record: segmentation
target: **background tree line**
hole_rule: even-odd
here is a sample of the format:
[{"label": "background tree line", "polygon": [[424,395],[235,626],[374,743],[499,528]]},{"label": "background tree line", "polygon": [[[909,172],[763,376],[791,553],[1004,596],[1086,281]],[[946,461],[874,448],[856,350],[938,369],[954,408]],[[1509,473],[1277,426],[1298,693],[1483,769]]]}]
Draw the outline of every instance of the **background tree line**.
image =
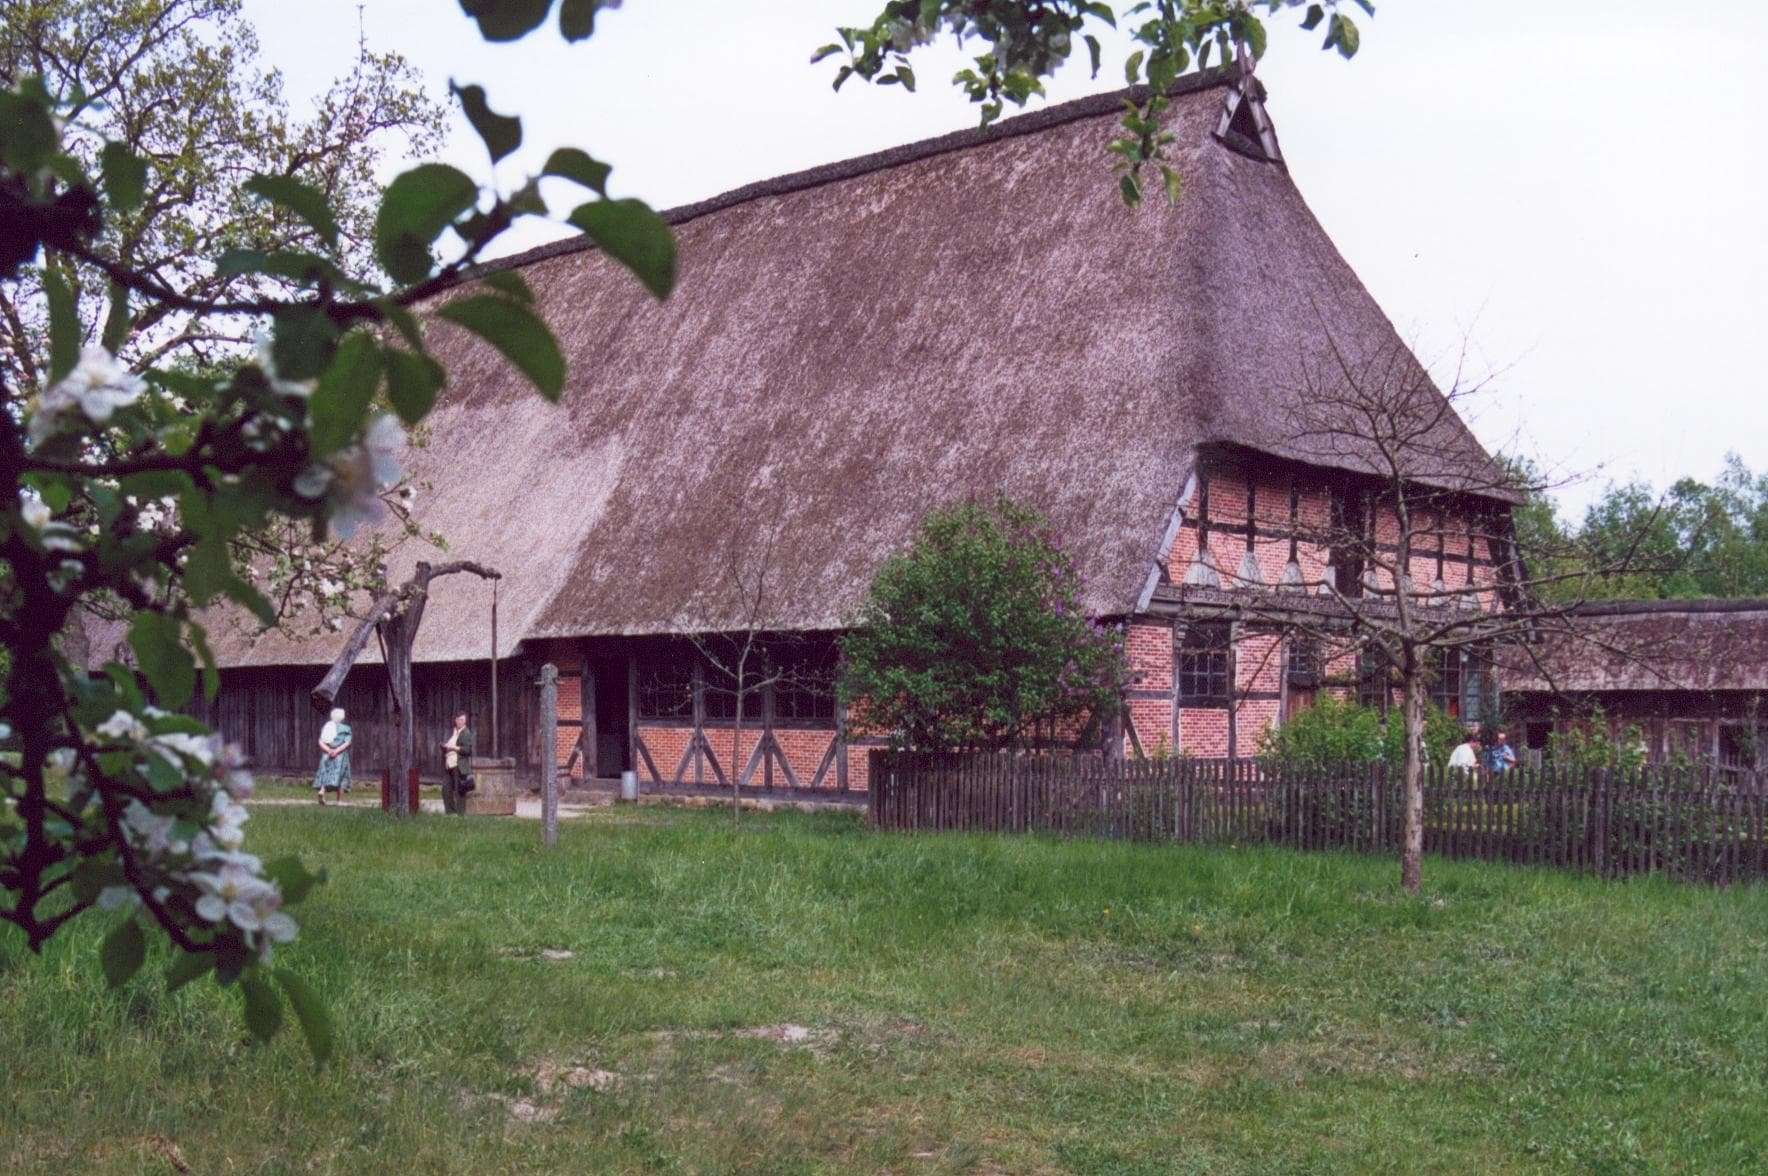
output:
[{"label": "background tree line", "polygon": [[[1515,514],[1518,541],[1526,564],[1544,596],[1552,600],[1735,598],[1768,596],[1768,470],[1755,472],[1736,454],[1729,455],[1715,480],[1681,477],[1662,495],[1642,479],[1610,484],[1577,522],[1562,521],[1550,490],[1533,490]],[[1519,484],[1538,488],[1543,482],[1525,465]]]}]

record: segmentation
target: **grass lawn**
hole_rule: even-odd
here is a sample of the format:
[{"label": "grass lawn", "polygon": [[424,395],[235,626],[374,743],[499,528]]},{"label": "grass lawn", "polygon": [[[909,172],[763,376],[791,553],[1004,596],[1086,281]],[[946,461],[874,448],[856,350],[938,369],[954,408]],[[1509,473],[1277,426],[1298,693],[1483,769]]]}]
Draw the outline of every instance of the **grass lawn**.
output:
[{"label": "grass lawn", "polygon": [[1395,863],[1366,857],[965,836],[872,835],[851,815],[746,815],[739,835],[718,812],[610,809],[564,825],[556,851],[542,852],[534,822],[428,817],[397,827],[370,809],[258,808],[247,846],[268,857],[295,849],[333,875],[298,912],[303,938],[278,956],[318,985],[340,1021],[340,1058],[316,1072],[293,1025],[268,1048],[242,1041],[235,996],[205,981],[167,997],[154,966],[118,992],[105,989],[96,960],[104,922],[90,917],[35,958],[0,933],[0,1167],[7,1171],[380,1172],[1175,1172],[1762,1171],[1768,1164],[1768,888],[1716,892],[1649,881],[1610,885],[1548,872],[1428,860],[1424,900],[1399,895]]}]

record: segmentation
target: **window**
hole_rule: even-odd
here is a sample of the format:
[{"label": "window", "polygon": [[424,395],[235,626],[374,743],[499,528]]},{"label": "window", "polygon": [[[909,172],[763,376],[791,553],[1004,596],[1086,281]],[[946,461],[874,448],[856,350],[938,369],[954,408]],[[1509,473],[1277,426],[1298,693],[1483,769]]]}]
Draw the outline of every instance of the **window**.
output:
[{"label": "window", "polygon": [[1358,655],[1357,700],[1360,705],[1385,712],[1391,703],[1392,689],[1392,670],[1385,657],[1375,651],[1365,650]]},{"label": "window", "polygon": [[835,715],[835,666],[830,662],[805,660],[788,668],[775,686],[774,714],[777,721],[832,723]]},{"label": "window", "polygon": [[1292,687],[1318,687],[1324,675],[1324,659],[1321,644],[1317,639],[1295,639],[1290,643],[1289,652],[1288,681]]},{"label": "window", "polygon": [[677,652],[662,654],[640,669],[638,687],[638,708],[640,717],[647,719],[691,719],[693,714],[693,662]]},{"label": "window", "polygon": [[1337,486],[1331,489],[1329,526],[1330,556],[1336,592],[1348,598],[1363,596],[1365,580],[1365,514],[1363,496],[1347,487]]},{"label": "window", "polygon": [[[714,667],[707,667],[704,680],[704,713],[708,721],[733,721],[736,717],[738,693],[735,677]],[[765,680],[767,673],[757,666],[746,669],[745,677],[747,688],[742,699],[743,718],[745,722],[759,722],[763,715],[764,704],[763,693],[765,688],[759,684]]]},{"label": "window", "polygon": [[1176,670],[1180,700],[1183,705],[1228,704],[1230,693],[1230,632],[1226,623],[1193,624],[1186,630],[1178,650]]},{"label": "window", "polygon": [[1479,655],[1464,649],[1446,649],[1438,651],[1432,663],[1437,676],[1432,688],[1431,700],[1438,709],[1449,715],[1471,723],[1480,722],[1484,716],[1485,676]]}]

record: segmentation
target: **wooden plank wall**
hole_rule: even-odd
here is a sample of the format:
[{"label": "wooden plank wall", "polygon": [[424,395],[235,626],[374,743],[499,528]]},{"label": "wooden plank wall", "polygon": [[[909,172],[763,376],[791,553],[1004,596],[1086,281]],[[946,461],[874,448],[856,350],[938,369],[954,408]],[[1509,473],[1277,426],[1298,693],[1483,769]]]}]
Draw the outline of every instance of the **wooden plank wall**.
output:
[{"label": "wooden plank wall", "polygon": [[[317,737],[326,716],[312,708],[307,692],[323,675],[323,668],[224,669],[221,689],[213,703],[199,699],[190,710],[230,741],[240,743],[258,773],[310,775],[318,763]],[[486,662],[418,665],[413,674],[417,759],[422,776],[441,778],[441,757],[431,750],[446,736],[454,711],[465,708],[472,714],[480,755],[490,755],[490,671]],[[374,777],[387,764],[394,726],[384,667],[371,665],[354,668],[336,700],[347,712],[353,730],[352,771],[356,777]],[[534,717],[537,667],[509,661],[500,665],[498,753],[516,759],[519,777],[539,779],[538,729]]]}]

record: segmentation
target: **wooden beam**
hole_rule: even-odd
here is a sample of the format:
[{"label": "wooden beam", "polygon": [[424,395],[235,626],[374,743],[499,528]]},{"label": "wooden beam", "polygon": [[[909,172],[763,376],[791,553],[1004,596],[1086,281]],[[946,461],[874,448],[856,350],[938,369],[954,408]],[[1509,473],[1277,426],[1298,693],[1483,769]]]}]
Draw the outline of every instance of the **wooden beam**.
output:
[{"label": "wooden beam", "polygon": [[584,752],[584,765],[583,778],[586,782],[599,775],[599,741],[596,709],[597,705],[596,676],[591,660],[589,643],[584,642],[581,647],[581,673],[579,682],[580,732],[579,738]]}]

